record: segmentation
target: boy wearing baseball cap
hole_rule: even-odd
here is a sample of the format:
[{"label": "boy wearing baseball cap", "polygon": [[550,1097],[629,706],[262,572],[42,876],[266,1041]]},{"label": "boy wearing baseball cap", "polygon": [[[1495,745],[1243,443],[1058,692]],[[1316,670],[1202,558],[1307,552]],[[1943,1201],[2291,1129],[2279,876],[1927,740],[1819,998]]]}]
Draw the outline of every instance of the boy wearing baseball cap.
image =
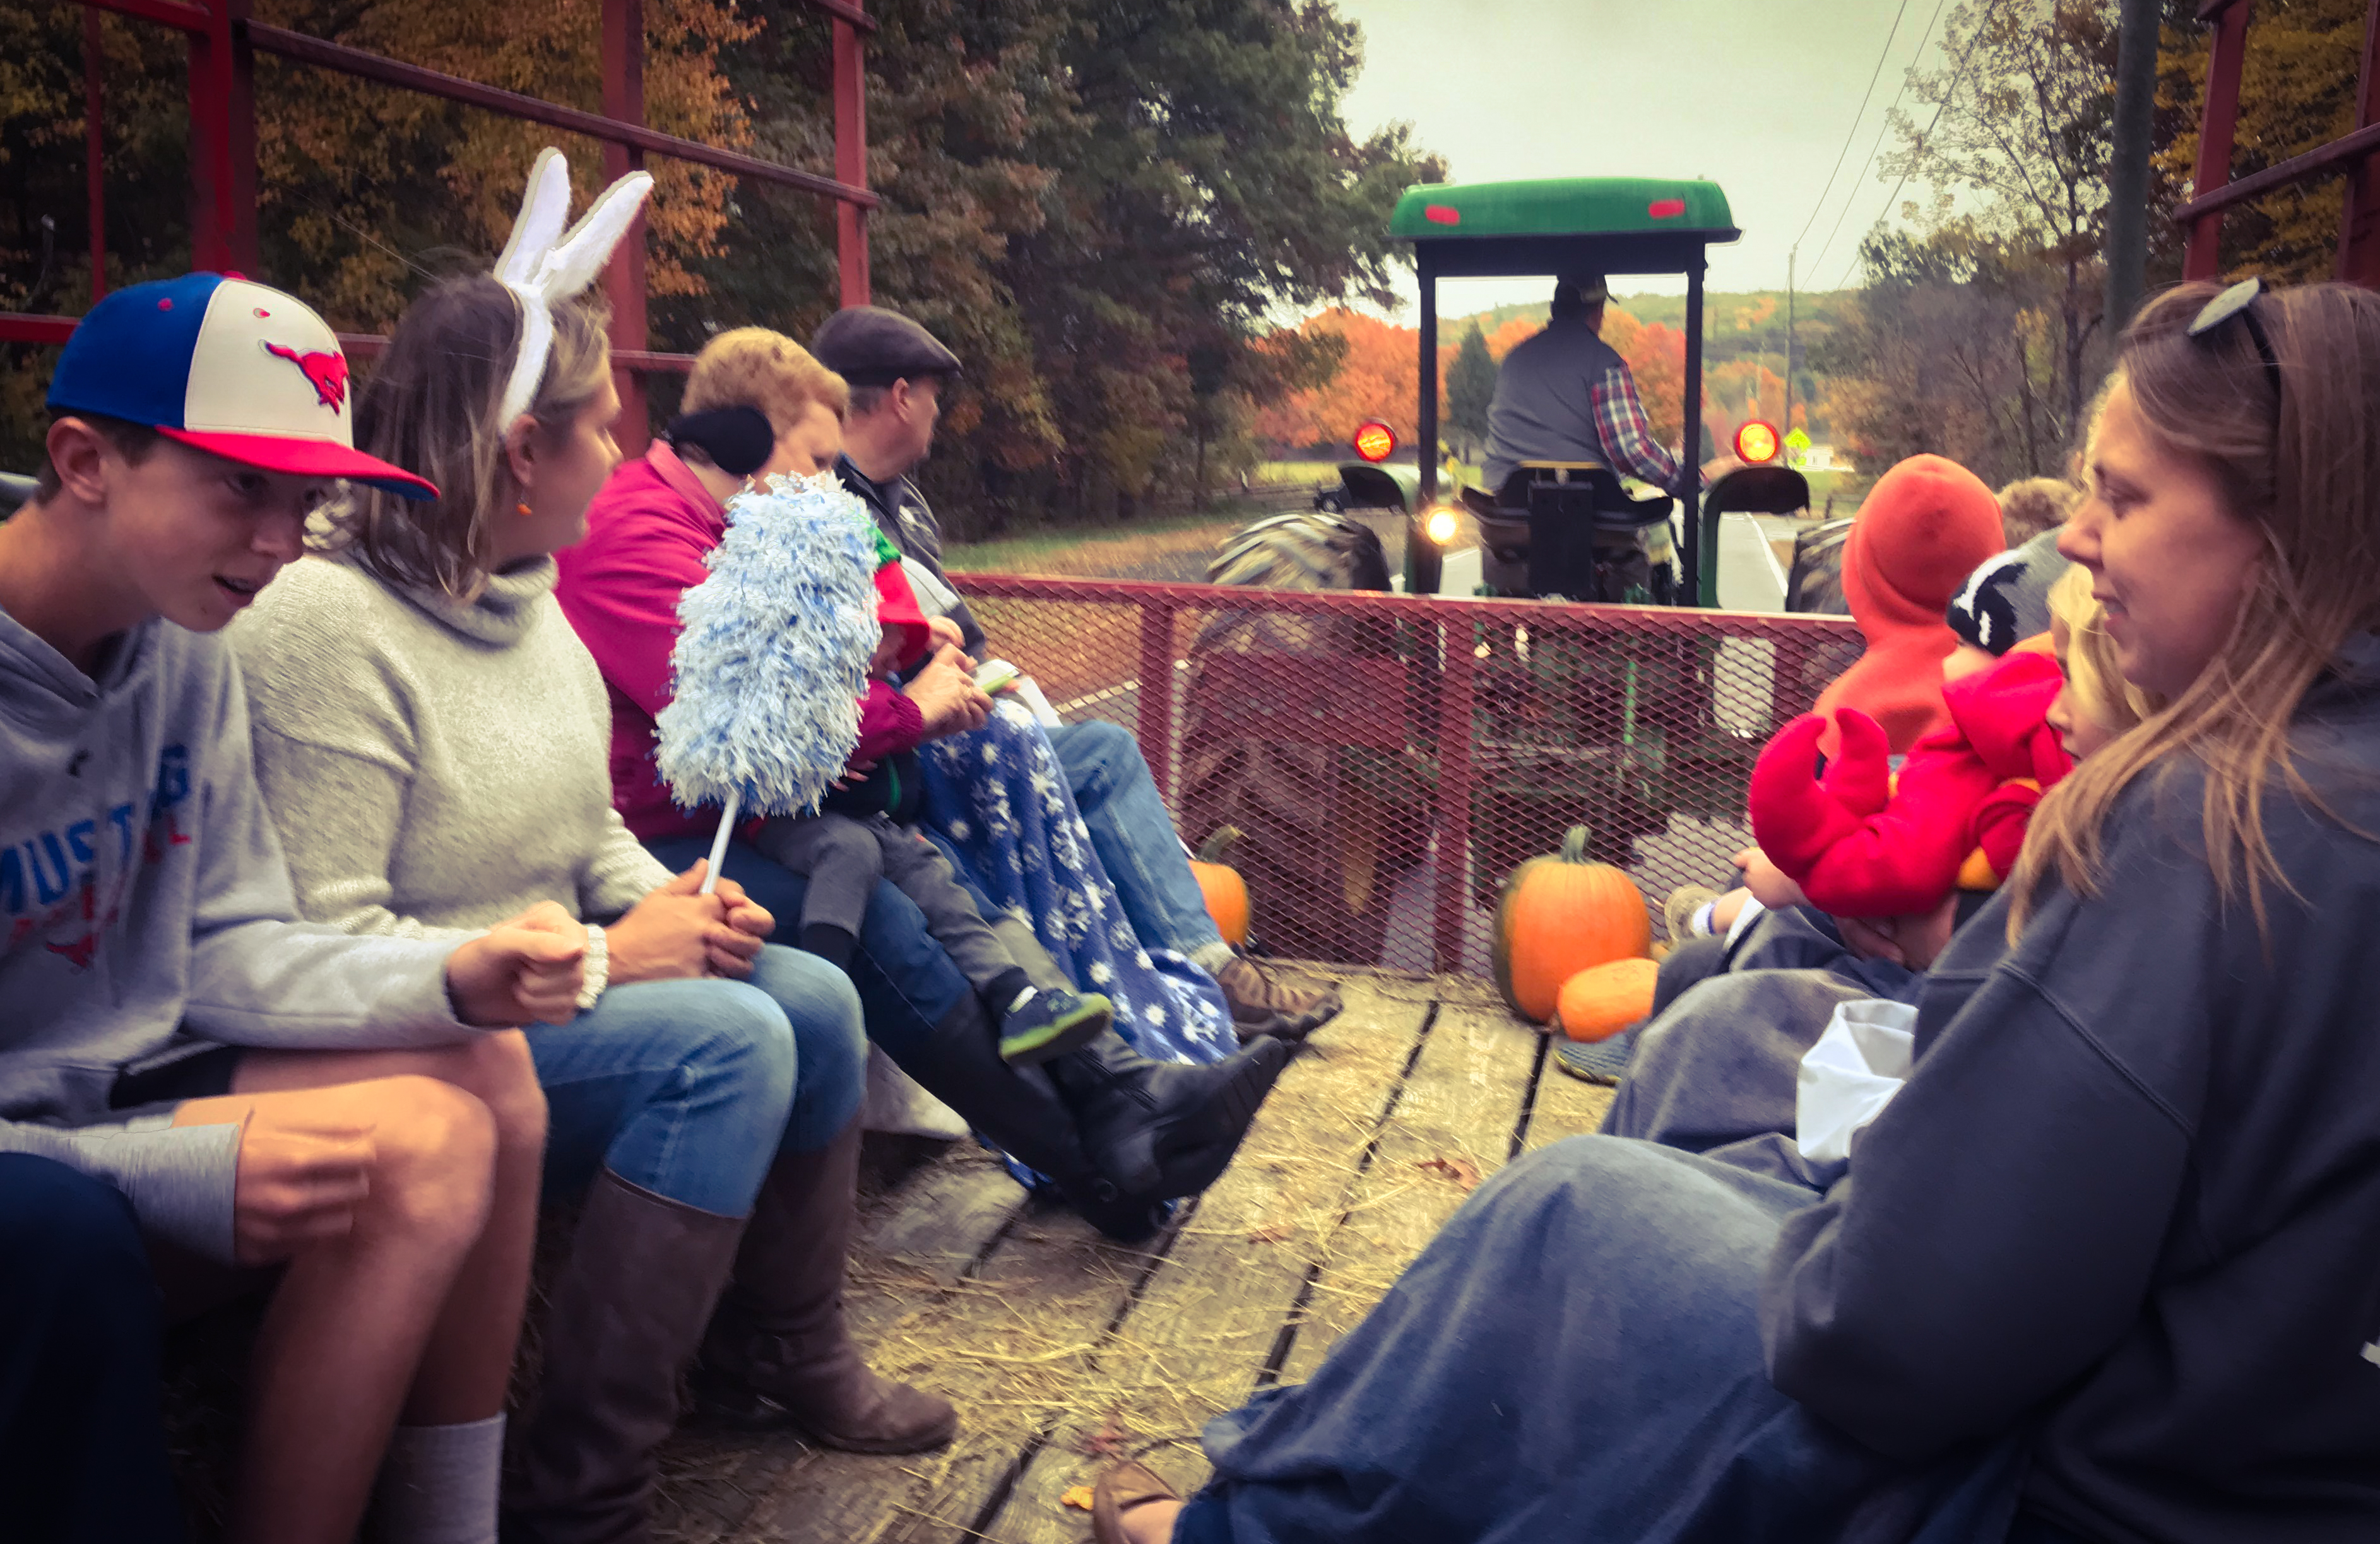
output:
[{"label": "boy wearing baseball cap", "polygon": [[232,276],[199,274],[118,291],[91,310],[65,349],[49,392],[48,459],[33,498],[0,525],[0,1152],[38,1154],[106,1183],[126,1199],[160,1266],[284,1267],[258,1345],[229,1531],[236,1538],[347,1539],[380,1471],[388,1536],[406,1540],[491,1540],[504,1390],[532,1245],[542,1098],[515,1024],[570,1015],[585,934],[555,907],[536,910],[460,945],[352,936],[292,921],[291,886],[254,783],[240,675],[216,633],[299,551],[307,516],[340,477],[426,493],[428,483],[353,450],[346,358],[329,327],[294,297]]}]

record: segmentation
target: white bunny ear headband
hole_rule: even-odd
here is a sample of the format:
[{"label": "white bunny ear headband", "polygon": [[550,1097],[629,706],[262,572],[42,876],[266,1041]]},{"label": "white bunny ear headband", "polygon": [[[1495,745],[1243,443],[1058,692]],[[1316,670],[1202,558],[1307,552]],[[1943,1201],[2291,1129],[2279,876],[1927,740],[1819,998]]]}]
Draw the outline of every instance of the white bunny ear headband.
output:
[{"label": "white bunny ear headband", "polygon": [[530,409],[554,340],[551,308],[584,291],[602,269],[638,215],[654,183],[650,174],[638,170],[615,182],[598,198],[577,224],[565,231],[571,192],[568,166],[557,148],[541,150],[529,173],[524,201],[508,241],[495,266],[494,276],[519,298],[525,319],[520,347],[500,404],[499,425],[508,426]]}]

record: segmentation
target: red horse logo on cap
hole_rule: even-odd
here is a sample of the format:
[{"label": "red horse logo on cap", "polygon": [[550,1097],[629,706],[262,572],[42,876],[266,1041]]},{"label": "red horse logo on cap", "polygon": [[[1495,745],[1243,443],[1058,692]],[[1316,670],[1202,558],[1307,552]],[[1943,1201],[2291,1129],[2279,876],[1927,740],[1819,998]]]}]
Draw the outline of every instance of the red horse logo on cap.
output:
[{"label": "red horse logo on cap", "polygon": [[336,413],[342,410],[346,396],[348,364],[343,354],[338,352],[300,352],[268,341],[263,344],[268,354],[289,360],[298,367],[316,391],[320,404],[330,407]]}]

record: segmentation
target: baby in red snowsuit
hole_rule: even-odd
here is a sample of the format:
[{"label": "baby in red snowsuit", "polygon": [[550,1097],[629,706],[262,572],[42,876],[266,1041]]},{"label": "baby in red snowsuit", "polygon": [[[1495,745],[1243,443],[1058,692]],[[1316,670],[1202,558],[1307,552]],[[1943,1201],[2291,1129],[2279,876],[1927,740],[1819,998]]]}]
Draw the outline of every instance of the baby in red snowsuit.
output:
[{"label": "baby in red snowsuit", "polygon": [[2115,676],[2085,571],[2070,571],[2050,592],[2054,633],[2020,644],[1993,668],[1944,684],[1948,720],[1915,742],[1896,776],[1888,771],[1886,731],[1857,708],[1837,709],[1838,754],[1814,780],[1817,742],[1829,723],[1823,714],[1805,715],[1785,727],[1764,751],[1750,779],[1750,814],[1761,852],[1818,909],[1840,917],[1877,918],[1928,912],[1956,889],[1993,890],[2012,872],[2033,809],[2081,756],[2138,722],[2154,706]]}]

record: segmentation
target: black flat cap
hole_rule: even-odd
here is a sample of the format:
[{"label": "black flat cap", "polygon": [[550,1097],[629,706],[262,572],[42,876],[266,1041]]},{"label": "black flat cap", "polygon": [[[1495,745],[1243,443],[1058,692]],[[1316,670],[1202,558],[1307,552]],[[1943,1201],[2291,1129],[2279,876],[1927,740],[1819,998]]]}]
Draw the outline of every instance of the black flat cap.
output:
[{"label": "black flat cap", "polygon": [[917,322],[897,313],[870,306],[845,308],[829,318],[818,330],[810,346],[813,356],[852,385],[886,386],[903,379],[960,375],[963,368],[958,357]]}]

